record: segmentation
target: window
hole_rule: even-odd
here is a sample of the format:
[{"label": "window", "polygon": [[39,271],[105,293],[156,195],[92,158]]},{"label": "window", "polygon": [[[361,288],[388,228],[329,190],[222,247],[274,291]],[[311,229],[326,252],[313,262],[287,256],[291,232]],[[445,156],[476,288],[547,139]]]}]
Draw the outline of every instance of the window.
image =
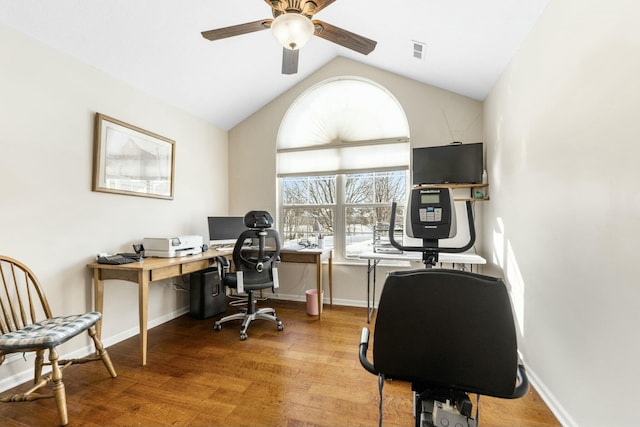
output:
[{"label": "window", "polygon": [[281,184],[282,200],[281,214],[282,218],[281,236],[285,244],[292,242],[297,243],[316,243],[315,239],[321,235],[326,238],[325,245],[334,246],[334,237],[336,210],[336,186],[337,181],[336,176],[306,176],[304,177],[288,177],[283,179]]},{"label": "window", "polygon": [[389,223],[391,202],[395,200],[399,207],[395,223],[402,224],[403,208],[407,191],[410,150],[406,117],[396,99],[386,90],[373,82],[354,78],[340,78],[324,82],[310,89],[295,101],[283,119],[278,136],[277,162],[279,182],[279,225],[282,238],[285,243],[315,244],[317,236],[324,235],[326,244],[334,247],[336,259],[355,258],[362,252],[373,250],[374,229]]},{"label": "window", "polygon": [[403,211],[407,186],[407,169],[393,171],[367,172],[321,176],[286,177],[281,181],[282,203],[281,212],[282,220],[281,235],[285,243],[315,244],[319,234],[325,238],[325,244],[333,247],[347,259],[357,258],[360,252],[372,252],[374,241],[374,229],[389,228],[392,201],[397,201],[396,225],[401,227],[403,223]]},{"label": "window", "polygon": [[[396,171],[353,174],[345,176],[345,202],[344,206],[345,214],[345,228],[344,233],[346,240],[344,245],[346,258],[357,257],[359,253],[373,251],[376,238],[376,230],[389,229],[392,202],[396,200],[400,213],[404,206],[407,187],[407,174],[405,170]],[[396,212],[396,226],[402,227],[402,216]]]}]

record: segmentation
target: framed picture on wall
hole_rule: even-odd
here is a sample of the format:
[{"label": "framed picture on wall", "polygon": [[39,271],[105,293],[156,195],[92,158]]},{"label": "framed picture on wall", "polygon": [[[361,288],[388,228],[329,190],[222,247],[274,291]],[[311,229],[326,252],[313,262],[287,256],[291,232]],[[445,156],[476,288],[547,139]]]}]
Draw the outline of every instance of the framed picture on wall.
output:
[{"label": "framed picture on wall", "polygon": [[93,179],[93,191],[166,199],[173,199],[174,170],[175,154],[175,142],[169,139],[102,114],[96,112],[95,121]]}]

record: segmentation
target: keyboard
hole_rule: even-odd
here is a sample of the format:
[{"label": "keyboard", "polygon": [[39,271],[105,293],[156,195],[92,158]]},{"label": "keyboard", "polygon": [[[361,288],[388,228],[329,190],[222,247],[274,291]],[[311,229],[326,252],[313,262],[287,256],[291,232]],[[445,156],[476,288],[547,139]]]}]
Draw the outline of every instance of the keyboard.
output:
[{"label": "keyboard", "polygon": [[219,251],[225,251],[232,250],[234,249],[234,245],[215,245],[211,247]]},{"label": "keyboard", "polygon": [[132,263],[137,261],[137,260],[119,255],[114,255],[110,256],[101,256],[96,259],[99,264],[105,264],[116,265]]}]

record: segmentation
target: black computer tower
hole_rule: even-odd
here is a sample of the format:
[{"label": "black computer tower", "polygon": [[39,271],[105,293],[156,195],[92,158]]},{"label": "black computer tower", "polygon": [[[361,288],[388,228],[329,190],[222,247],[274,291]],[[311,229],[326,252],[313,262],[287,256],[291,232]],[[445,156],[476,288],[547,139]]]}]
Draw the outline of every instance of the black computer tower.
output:
[{"label": "black computer tower", "polygon": [[195,272],[190,274],[190,316],[199,319],[209,318],[226,311],[226,296],[221,281],[218,269],[213,267],[207,269]]}]

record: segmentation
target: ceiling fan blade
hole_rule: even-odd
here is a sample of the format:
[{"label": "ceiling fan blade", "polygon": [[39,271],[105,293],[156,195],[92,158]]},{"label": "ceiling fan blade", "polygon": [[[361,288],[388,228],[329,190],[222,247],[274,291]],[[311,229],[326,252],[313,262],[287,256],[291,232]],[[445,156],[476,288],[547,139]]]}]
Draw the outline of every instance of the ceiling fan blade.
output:
[{"label": "ceiling fan blade", "polygon": [[298,65],[299,51],[298,49],[294,50],[283,48],[282,74],[296,74],[298,70]]},{"label": "ceiling fan blade", "polygon": [[319,20],[312,20],[315,27],[315,35],[337,44],[366,55],[373,51],[377,44],[377,42],[335,26],[331,25]]},{"label": "ceiling fan blade", "polygon": [[335,2],[335,0],[314,0],[314,1],[317,5],[317,7],[315,9],[314,13],[318,13],[321,10]]},{"label": "ceiling fan blade", "polygon": [[272,19],[264,19],[262,20],[216,29],[201,32],[202,36],[207,39],[212,41],[226,38],[249,33],[264,30],[269,28],[272,21]]}]

